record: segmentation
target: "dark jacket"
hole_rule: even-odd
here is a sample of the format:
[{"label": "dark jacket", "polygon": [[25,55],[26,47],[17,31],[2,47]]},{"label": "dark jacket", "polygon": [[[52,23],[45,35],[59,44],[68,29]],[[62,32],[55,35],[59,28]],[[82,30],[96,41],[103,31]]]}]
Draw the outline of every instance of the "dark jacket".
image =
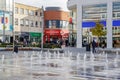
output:
[{"label": "dark jacket", "polygon": [[14,52],[18,53],[18,46],[14,46]]},{"label": "dark jacket", "polygon": [[93,39],[92,46],[94,49],[96,47],[96,43]]}]

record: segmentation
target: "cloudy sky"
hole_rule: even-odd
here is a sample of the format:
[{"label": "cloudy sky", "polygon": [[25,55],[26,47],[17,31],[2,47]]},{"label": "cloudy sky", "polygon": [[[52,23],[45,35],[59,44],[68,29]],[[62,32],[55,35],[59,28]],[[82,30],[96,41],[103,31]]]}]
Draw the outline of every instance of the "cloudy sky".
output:
[{"label": "cloudy sky", "polygon": [[62,9],[67,10],[67,0],[15,0],[15,2],[23,3],[29,5],[36,6],[37,7],[41,7],[43,5],[45,7],[51,6],[54,7],[54,6],[64,8]]}]

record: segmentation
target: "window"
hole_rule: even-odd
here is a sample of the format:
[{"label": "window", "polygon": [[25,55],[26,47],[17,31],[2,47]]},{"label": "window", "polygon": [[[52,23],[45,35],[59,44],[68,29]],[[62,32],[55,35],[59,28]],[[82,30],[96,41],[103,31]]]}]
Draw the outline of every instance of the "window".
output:
[{"label": "window", "polygon": [[42,16],[42,12],[40,12],[40,16]]},{"label": "window", "polygon": [[38,16],[38,12],[36,10],[35,15],[36,16]]},{"label": "window", "polygon": [[38,26],[38,22],[36,20],[35,25],[37,28]]},{"label": "window", "polygon": [[48,28],[51,28],[52,26],[52,22],[53,21],[49,20]]},{"label": "window", "polygon": [[32,16],[34,16],[34,11],[32,10],[30,10],[29,14]]},{"label": "window", "polygon": [[56,21],[54,19],[52,22],[52,26],[56,26]]},{"label": "window", "polygon": [[120,13],[117,13],[117,17],[120,17]]},{"label": "window", "polygon": [[18,9],[19,8],[15,7],[15,14],[18,14]]},{"label": "window", "polygon": [[24,14],[24,9],[22,8],[20,8],[20,14]]},{"label": "window", "polygon": [[113,17],[116,17],[116,15],[117,14],[113,13]]},{"label": "window", "polygon": [[29,26],[29,20],[27,18],[25,21],[25,25],[28,26]]},{"label": "window", "polygon": [[29,14],[29,10],[27,9],[25,9],[25,15],[28,15]]},{"label": "window", "polygon": [[42,22],[40,22],[40,26],[42,29]]},{"label": "window", "polygon": [[30,20],[30,26],[33,27],[34,27],[34,25],[33,20]]},{"label": "window", "polygon": [[15,25],[18,25],[18,18],[15,18]]},{"label": "window", "polygon": [[20,26],[24,26],[24,20],[22,18],[20,21]]},{"label": "window", "polygon": [[102,14],[102,19],[106,18],[106,14]]},{"label": "window", "polygon": [[63,25],[63,21],[60,21],[60,27],[61,29]]}]

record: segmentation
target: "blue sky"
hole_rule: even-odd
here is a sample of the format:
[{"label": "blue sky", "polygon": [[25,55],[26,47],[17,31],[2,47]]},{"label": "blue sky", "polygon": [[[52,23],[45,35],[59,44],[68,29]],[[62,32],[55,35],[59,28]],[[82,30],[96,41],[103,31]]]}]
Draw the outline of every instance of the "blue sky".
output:
[{"label": "blue sky", "polygon": [[25,4],[34,6],[39,7],[41,7],[43,5],[44,7],[53,6],[51,7],[57,6],[55,7],[60,7],[67,11],[67,0],[15,0],[15,2],[17,2]]}]

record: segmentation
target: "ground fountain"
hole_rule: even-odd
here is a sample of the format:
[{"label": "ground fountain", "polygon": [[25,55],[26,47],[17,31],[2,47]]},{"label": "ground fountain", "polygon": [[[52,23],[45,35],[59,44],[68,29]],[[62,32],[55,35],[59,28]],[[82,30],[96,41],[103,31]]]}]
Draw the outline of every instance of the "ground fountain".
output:
[{"label": "ground fountain", "polygon": [[[8,57],[4,55],[1,55],[1,66],[3,66],[4,64],[5,69],[11,73],[13,74],[11,76],[11,77],[18,76],[18,75],[24,78],[21,79],[21,80],[27,80],[25,79],[34,80],[119,80],[120,78],[120,76],[118,76],[120,73],[120,67],[119,63],[120,63],[119,53],[114,54],[114,56],[112,55],[110,56],[109,54],[105,53],[95,54],[91,52],[89,53],[77,53],[75,56],[73,52],[68,51],[63,53],[58,52],[60,51],[54,52],[50,52],[49,50],[45,52],[35,51],[31,52],[31,53],[26,51],[20,54],[19,53],[14,55],[13,58]],[[12,73],[12,71],[12,70],[17,71],[19,74]],[[4,79],[2,80],[7,80],[5,76],[3,77]],[[2,70],[1,72],[0,70],[0,74],[3,74]],[[108,74],[111,73],[112,71],[112,74]],[[20,79],[19,78],[17,79],[20,80]],[[12,76],[13,75],[15,76]]]},{"label": "ground fountain", "polygon": [[2,61],[1,59],[2,63],[2,67],[4,65],[5,55],[2,55]]}]

